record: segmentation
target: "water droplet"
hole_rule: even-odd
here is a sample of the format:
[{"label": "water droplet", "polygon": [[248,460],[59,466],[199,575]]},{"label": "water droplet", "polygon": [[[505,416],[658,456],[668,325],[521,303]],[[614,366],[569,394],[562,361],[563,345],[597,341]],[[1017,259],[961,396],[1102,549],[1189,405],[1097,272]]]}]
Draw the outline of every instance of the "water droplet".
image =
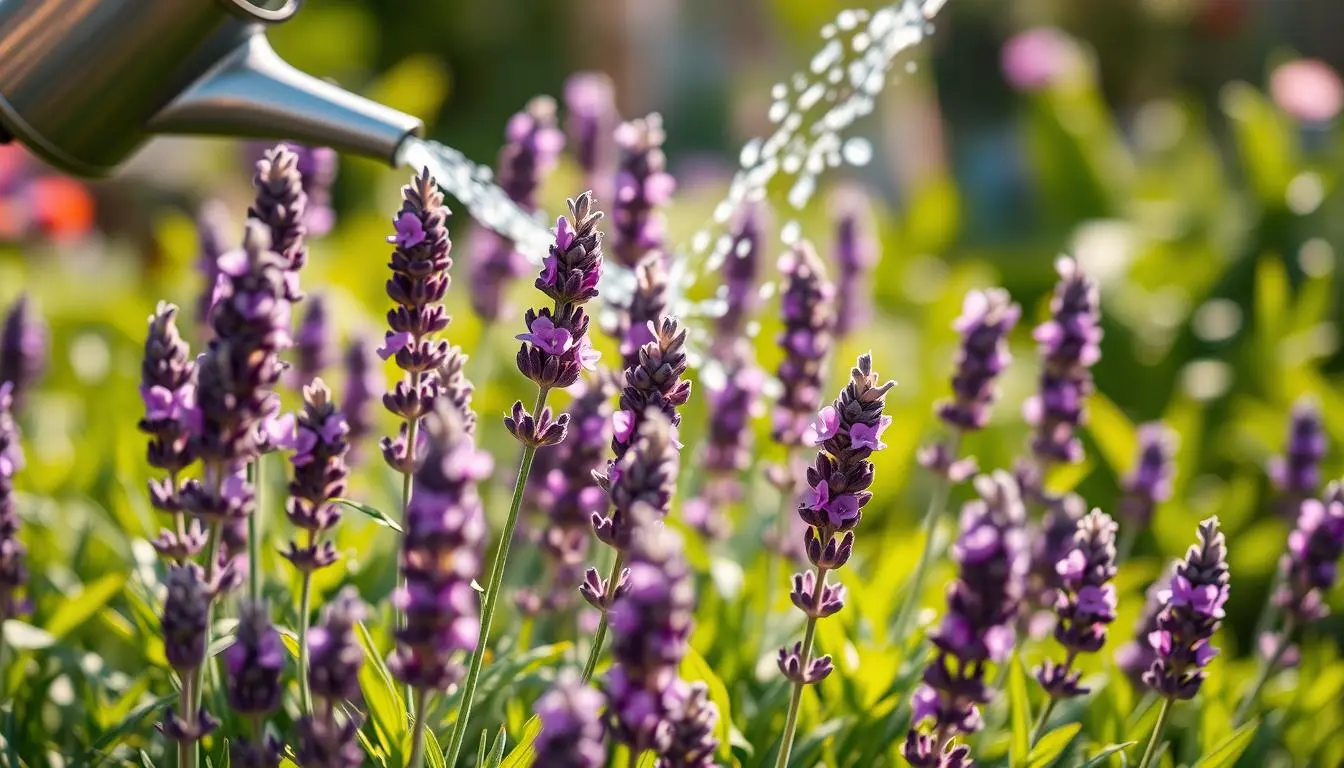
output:
[{"label": "water droplet", "polygon": [[739,164],[743,167],[749,167],[754,165],[759,161],[762,142],[758,139],[752,139],[743,146],[739,156]]},{"label": "water droplet", "polygon": [[788,246],[792,246],[800,240],[801,236],[801,226],[796,220],[790,220],[781,227],[780,234],[781,241]]},{"label": "water droplet", "polygon": [[811,176],[804,175],[798,178],[789,192],[787,198],[790,205],[796,209],[802,210],[807,204],[815,190],[815,179]]},{"label": "water droplet", "polygon": [[845,142],[841,151],[844,161],[853,166],[860,167],[868,164],[873,156],[873,146],[867,139],[860,137],[852,137]]},{"label": "water droplet", "polygon": [[808,110],[812,108],[819,102],[825,91],[824,87],[821,83],[816,83],[811,86],[799,97],[798,102],[799,107],[804,110]]},{"label": "water droplet", "polygon": [[828,40],[832,38],[836,35],[837,31],[834,25],[828,24],[821,28],[821,37]]},{"label": "water droplet", "polygon": [[836,23],[840,30],[848,31],[854,29],[858,23],[858,18],[856,12],[852,10],[845,10],[840,12],[836,19]]},{"label": "water droplet", "polygon": [[774,100],[781,100],[787,97],[788,93],[788,87],[783,83],[777,83],[772,88],[770,92],[771,98]]},{"label": "water droplet", "polygon": [[906,73],[913,73],[917,72],[918,67],[916,61],[912,60],[906,63],[905,68]]},{"label": "water droplet", "polygon": [[788,115],[789,109],[788,103],[784,101],[776,101],[771,106],[768,112],[768,118],[771,123],[779,123]]},{"label": "water droplet", "polygon": [[695,234],[692,240],[692,247],[694,252],[698,254],[703,254],[708,248],[712,238],[711,232],[701,230]]}]

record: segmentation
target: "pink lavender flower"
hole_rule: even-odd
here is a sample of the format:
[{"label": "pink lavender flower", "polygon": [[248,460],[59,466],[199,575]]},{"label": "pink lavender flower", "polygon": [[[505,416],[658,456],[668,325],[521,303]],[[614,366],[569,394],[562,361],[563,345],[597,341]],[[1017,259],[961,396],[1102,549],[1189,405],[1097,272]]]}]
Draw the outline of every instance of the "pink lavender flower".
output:
[{"label": "pink lavender flower", "polygon": [[18,536],[20,527],[13,485],[14,476],[24,466],[18,427],[13,416],[13,383],[0,381],[0,622],[27,612],[27,601],[20,596],[20,592],[27,584],[28,574],[25,562],[26,551]]},{"label": "pink lavender flower", "polygon": [[[979,498],[963,506],[959,537],[951,552],[958,567],[958,577],[948,591],[948,609],[939,627],[930,634],[937,651],[914,694],[912,726],[903,753],[912,766],[969,765],[969,750],[952,742],[957,735],[974,733],[982,726],[980,707],[989,702],[992,694],[986,680],[987,662],[1001,662],[1009,656],[1015,640],[1013,627],[1022,595],[1026,563],[1024,522],[1025,512],[1015,479],[1007,472],[997,471],[974,481]],[[925,723],[931,721],[932,729],[924,730]]]},{"label": "pink lavender flower", "polygon": [[290,497],[286,505],[286,516],[295,527],[306,532],[306,542],[292,540],[283,554],[299,571],[310,572],[333,564],[338,558],[334,544],[323,538],[340,520],[340,509],[334,500],[344,495],[349,470],[345,462],[349,427],[343,415],[331,400],[331,392],[320,377],[303,389],[304,407],[297,420],[291,443],[283,446],[292,450],[293,478],[289,485]]},{"label": "pink lavender flower", "polygon": [[615,131],[615,139],[620,151],[620,161],[616,179],[615,195],[612,207],[612,253],[620,264],[633,270],[650,252],[663,251],[665,221],[659,208],[669,201],[676,185],[672,176],[666,172],[666,158],[662,149],[665,138],[661,115],[655,113],[623,124]]},{"label": "pink lavender flower", "polygon": [[463,673],[460,653],[473,651],[479,637],[478,597],[470,582],[479,575],[486,527],[476,483],[491,471],[455,407],[441,400],[425,423],[428,434],[423,462],[415,477],[415,491],[407,510],[400,565],[405,584],[395,592],[394,601],[405,615],[405,624],[396,631],[397,647],[387,662],[394,676],[415,689],[445,692]]},{"label": "pink lavender flower", "polygon": [[1055,265],[1061,278],[1051,302],[1051,319],[1035,329],[1034,336],[1039,345],[1042,363],[1039,392],[1028,401],[1025,407],[1026,420],[1036,429],[1030,447],[1040,463],[1058,462],[1075,463],[1082,460],[1082,446],[1074,431],[1085,422],[1085,401],[1094,388],[1090,367],[1099,360],[1102,331],[1100,327],[1099,292],[1097,286],[1071,258],[1060,258]]},{"label": "pink lavender flower", "polygon": [[1115,522],[1099,510],[1094,510],[1079,521],[1074,538],[1074,547],[1056,564],[1061,583],[1054,605],[1058,620],[1053,635],[1066,652],[1066,659],[1060,664],[1048,659],[1036,672],[1037,679],[1052,699],[1077,697],[1085,694],[1090,690],[1079,685],[1081,671],[1073,670],[1073,662],[1078,655],[1098,652],[1105,642],[1107,626],[1115,620],[1116,594],[1112,580],[1116,574]]},{"label": "pink lavender flower", "polygon": [[607,75],[595,72],[581,72],[568,77],[564,87],[564,100],[567,113],[566,128],[571,149],[580,168],[585,174],[587,187],[596,193],[597,199],[606,200],[611,197],[617,159],[617,149],[614,139],[614,133],[620,121],[615,102],[614,85]]},{"label": "pink lavender flower", "polygon": [[286,145],[280,144],[267,151],[257,163],[253,183],[257,193],[255,201],[248,211],[248,218],[262,222],[268,228],[272,247],[283,259],[285,271],[286,299],[296,302],[304,297],[298,286],[298,273],[307,262],[306,227],[305,221],[308,202],[299,165],[299,156]]},{"label": "pink lavender flower", "polygon": [[1269,88],[1272,97],[1282,110],[1292,117],[1304,123],[1326,124],[1335,119],[1344,107],[1344,86],[1338,74],[1325,62],[1315,59],[1296,59],[1280,65],[1271,74]]},{"label": "pink lavender flower", "polygon": [[1315,495],[1320,485],[1320,465],[1327,451],[1328,445],[1318,405],[1311,398],[1303,397],[1294,404],[1284,455],[1273,459],[1269,466],[1270,479],[1282,497],[1278,503],[1280,514],[1290,518],[1295,516],[1302,501]]},{"label": "pink lavender flower", "polygon": [[1119,513],[1129,527],[1136,531],[1147,529],[1157,505],[1171,496],[1174,471],[1174,456],[1176,437],[1173,431],[1159,421],[1140,425],[1138,430],[1139,452],[1138,459],[1133,469],[1123,481],[1123,495],[1119,503]]},{"label": "pink lavender flower", "polygon": [[0,328],[0,383],[9,382],[12,386],[11,396],[16,410],[23,407],[24,402],[46,369],[48,362],[49,331],[41,316],[34,310],[33,305],[26,294],[21,294],[10,307]]},{"label": "pink lavender flower", "polygon": [[777,339],[785,354],[777,373],[782,389],[775,414],[772,435],[776,441],[788,446],[801,445],[808,426],[821,401],[821,389],[824,378],[824,360],[830,348],[835,319],[833,306],[834,288],[826,279],[824,268],[812,245],[806,241],[799,241],[780,261],[779,268],[786,278],[781,303],[784,327]]},{"label": "pink lavender flower", "polygon": [[393,273],[386,286],[388,294],[396,306],[387,313],[389,329],[379,353],[384,359],[393,358],[406,375],[383,398],[385,408],[403,420],[400,435],[382,439],[381,446],[385,460],[397,471],[407,475],[413,473],[418,466],[417,446],[408,445],[414,425],[433,408],[438,389],[433,373],[443,364],[448,348],[447,342],[433,337],[448,326],[450,320],[442,301],[450,285],[451,243],[446,226],[448,212],[437,184],[426,168],[402,189],[403,203],[395,222],[395,233],[388,241],[395,244],[389,267]]},{"label": "pink lavender flower", "polygon": [[1157,618],[1156,629],[1146,638],[1157,656],[1142,678],[1147,685],[1164,697],[1189,700],[1197,693],[1204,679],[1203,669],[1219,651],[1210,642],[1225,615],[1224,608],[1229,596],[1229,575],[1225,540],[1216,515],[1200,523],[1197,543],[1189,548],[1184,560],[1178,563],[1169,586],[1157,595],[1163,607]]},{"label": "pink lavender flower", "polygon": [[[523,111],[513,115],[506,128],[506,142],[499,155],[496,178],[499,185],[514,203],[529,213],[537,211],[536,194],[544,179],[554,168],[564,144],[564,135],[556,126],[556,104],[550,97],[542,96],[531,100]],[[473,310],[486,321],[501,320],[507,309],[502,296],[508,285],[527,271],[530,262],[515,250],[511,241],[482,227],[473,241],[473,257],[469,262],[472,284],[471,299]]]},{"label": "pink lavender flower", "polygon": [[606,764],[607,751],[603,743],[604,729],[601,717],[604,701],[603,695],[570,673],[565,675],[536,702],[535,711],[541,723],[541,731],[535,743],[534,768],[601,768]]},{"label": "pink lavender flower", "polygon": [[841,187],[831,199],[832,216],[835,224],[834,259],[837,269],[835,334],[842,339],[871,320],[873,286],[870,275],[880,259],[880,245],[877,239],[870,202],[866,193],[857,187]]}]

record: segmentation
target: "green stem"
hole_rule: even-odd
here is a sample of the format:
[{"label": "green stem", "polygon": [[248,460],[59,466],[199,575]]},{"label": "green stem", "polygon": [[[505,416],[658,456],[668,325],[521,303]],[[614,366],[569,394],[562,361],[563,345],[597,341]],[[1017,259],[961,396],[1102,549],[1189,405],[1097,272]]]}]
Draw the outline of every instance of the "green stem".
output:
[{"label": "green stem", "polygon": [[[787,768],[795,734],[804,684],[801,679],[794,681],[792,694],[779,753],[774,768]],[[810,659],[812,646],[814,641],[817,619],[815,615],[810,615],[807,622],[800,652],[800,677],[806,674]],[[817,566],[815,587],[811,597],[812,613],[818,608],[824,589],[827,569]]]},{"label": "green stem", "polygon": [[422,768],[425,760],[425,735],[428,719],[424,715],[428,709],[429,690],[421,689],[416,692],[414,712],[419,713],[415,718],[412,734],[412,750],[407,764],[408,768]]},{"label": "green stem", "polygon": [[1117,549],[1116,563],[1122,563],[1127,562],[1137,541],[1138,530],[1133,524],[1126,526],[1121,533],[1119,545]]},{"label": "green stem", "polygon": [[[194,723],[195,714],[190,708],[193,700],[192,685],[194,673],[183,678],[179,701],[180,716],[188,723]],[[188,768],[195,765],[197,751],[195,742],[185,740],[178,742],[178,768]]]},{"label": "green stem", "polygon": [[623,564],[623,553],[618,551],[606,583],[607,587],[602,601],[600,621],[594,639],[592,647],[583,671],[582,682],[586,683],[590,681],[600,658],[604,642],[608,629],[608,613],[612,596],[616,592],[616,587]]},{"label": "green stem", "polygon": [[[188,692],[189,706],[185,706],[182,716],[189,726],[195,726],[197,714],[200,710],[203,694],[203,688],[201,677],[203,669],[211,663],[211,659],[206,658],[203,663],[190,673],[184,684],[184,691]],[[214,580],[218,559],[221,536],[222,521],[213,523],[209,531],[205,557],[205,582],[208,587]],[[208,649],[211,642],[214,609],[216,601],[212,595],[207,605],[205,641]],[[197,742],[189,742],[187,746],[187,768],[196,768],[199,756]]]},{"label": "green stem", "polygon": [[[921,527],[924,538],[924,545],[909,584],[904,601],[897,615],[891,636],[903,640],[908,632],[908,626],[920,602],[924,585],[928,575],[928,570],[933,560],[938,523],[944,512],[950,494],[951,484],[946,478],[939,477],[931,495]],[[958,431],[953,434],[948,443],[948,452],[954,461],[958,452],[961,433]]]},{"label": "green stem", "polygon": [[[528,477],[537,450],[537,446],[528,444],[524,449],[508,515],[494,559],[484,599],[478,644],[472,659],[463,692],[448,754],[447,766],[455,766],[465,735],[489,637],[502,586],[503,578],[508,555],[517,524]],[[549,387],[540,387],[532,412],[533,419],[539,419],[549,394]]]},{"label": "green stem", "polygon": [[247,479],[253,490],[254,498],[254,511],[248,518],[248,565],[249,597],[254,601],[260,601],[262,593],[262,581],[260,571],[260,539],[261,531],[260,520],[263,510],[262,499],[263,495],[261,465],[262,458],[258,457],[247,464]]},{"label": "green stem", "polygon": [[1173,697],[1166,697],[1164,700],[1147,747],[1137,768],[1148,768],[1155,757],[1172,708]]},{"label": "green stem", "polygon": [[1285,622],[1273,654],[1262,663],[1254,683],[1248,693],[1237,708],[1234,720],[1234,727],[1239,727],[1245,720],[1264,686],[1276,670],[1290,644],[1290,639],[1294,630],[1294,623],[1290,617]]},{"label": "green stem", "polygon": [[1037,743],[1044,734],[1049,718],[1053,711],[1058,700],[1052,695],[1049,699],[1036,724],[1029,742],[1028,755]]},{"label": "green stem", "polygon": [[[308,674],[309,662],[309,653],[308,630],[310,622],[311,602],[312,572],[306,568],[302,575],[302,582],[300,594],[298,639],[299,647],[299,661],[300,705],[302,714],[312,714],[312,701]],[[310,530],[308,536],[310,550],[316,545],[316,535]]]}]

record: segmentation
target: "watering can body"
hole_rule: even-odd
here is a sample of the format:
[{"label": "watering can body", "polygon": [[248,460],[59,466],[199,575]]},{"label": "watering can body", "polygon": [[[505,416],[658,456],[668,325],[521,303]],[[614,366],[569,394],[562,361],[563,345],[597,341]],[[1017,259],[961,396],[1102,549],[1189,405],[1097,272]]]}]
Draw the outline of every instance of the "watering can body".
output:
[{"label": "watering can body", "polygon": [[265,24],[287,20],[297,9],[297,0],[79,0],[0,0],[0,122],[5,132],[57,167],[84,176],[108,176],[154,134],[203,134],[296,140],[394,162],[402,141],[423,129],[420,120],[360,97],[292,68],[276,55],[264,36]]}]

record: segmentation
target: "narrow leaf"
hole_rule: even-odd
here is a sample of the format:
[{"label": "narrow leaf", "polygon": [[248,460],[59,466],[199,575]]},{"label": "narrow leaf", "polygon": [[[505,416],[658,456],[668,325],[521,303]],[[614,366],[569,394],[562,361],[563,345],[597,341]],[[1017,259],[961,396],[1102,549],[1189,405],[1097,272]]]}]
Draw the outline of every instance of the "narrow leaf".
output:
[{"label": "narrow leaf", "polygon": [[534,743],[542,729],[540,719],[534,715],[525,722],[518,745],[512,749],[500,764],[500,768],[531,768],[536,756]]},{"label": "narrow leaf", "polygon": [[1041,739],[1031,750],[1028,760],[1028,768],[1047,768],[1055,762],[1073,740],[1082,727],[1081,723],[1071,723],[1055,729],[1044,735]]},{"label": "narrow leaf", "polygon": [[143,720],[148,716],[160,713],[161,709],[177,698],[176,694],[170,694],[144,704],[130,712],[121,722],[105,731],[89,747],[81,764],[95,767],[103,762],[111,749],[119,744],[123,738],[139,729]]},{"label": "narrow leaf", "polygon": [[502,761],[507,740],[506,729],[501,726],[492,745],[488,759],[484,764],[485,768],[499,768]]},{"label": "narrow leaf", "polygon": [[1256,719],[1243,725],[1231,734],[1216,747],[1200,759],[1192,768],[1229,768],[1235,764],[1252,741],[1260,721]]},{"label": "narrow leaf", "polygon": [[403,530],[400,524],[376,508],[351,499],[339,498],[334,501],[357,511],[368,517],[381,526],[389,528],[401,534]]},{"label": "narrow leaf", "polygon": [[1024,667],[1019,654],[1015,653],[1010,663],[1008,687],[1011,724],[1010,765],[1014,768],[1025,766],[1030,749],[1031,710]]},{"label": "narrow leaf", "polygon": [[426,768],[447,768],[447,760],[444,755],[443,750],[438,741],[434,733],[433,728],[427,727],[425,730],[425,762]]},{"label": "narrow leaf", "polygon": [[1134,740],[1121,743],[1108,745],[1095,755],[1084,763],[1080,768],[1100,768],[1108,763],[1109,758],[1114,755],[1122,752],[1137,744]]}]

